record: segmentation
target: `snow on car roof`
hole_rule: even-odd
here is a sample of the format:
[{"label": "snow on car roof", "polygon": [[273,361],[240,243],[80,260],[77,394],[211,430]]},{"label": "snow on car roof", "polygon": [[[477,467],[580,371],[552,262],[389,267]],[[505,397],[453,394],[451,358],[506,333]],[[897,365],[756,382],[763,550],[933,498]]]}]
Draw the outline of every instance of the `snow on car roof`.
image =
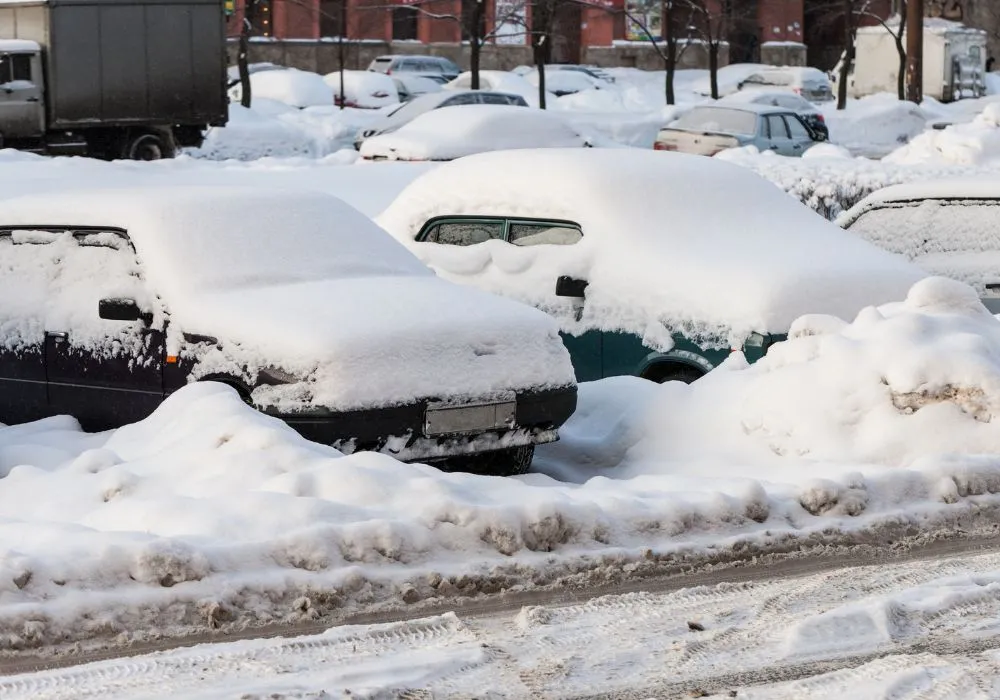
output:
[{"label": "snow on car roof", "polygon": [[[40,45],[36,42],[27,40],[15,39],[0,39],[0,52],[38,51],[40,51]],[[0,0],[0,4],[4,1]]]},{"label": "snow on car roof", "polygon": [[[567,301],[554,296],[555,279],[565,274],[589,281],[584,317],[575,325],[561,316],[564,330],[624,330],[650,337],[666,328],[710,338],[741,339],[753,332],[783,332],[802,313],[830,313],[851,319],[862,307],[901,298],[922,273],[903,261],[835,227],[751,171],[718,160],[690,155],[623,149],[509,151],[472,156],[438,167],[411,183],[376,221],[408,245],[441,275],[519,299],[553,312],[565,311]],[[570,220],[582,226],[583,240],[572,246],[516,247],[497,241],[461,248],[413,241],[427,219],[447,215],[488,215]]]},{"label": "snow on car roof", "polygon": [[688,113],[694,112],[698,110],[709,110],[722,109],[736,111],[751,112],[757,114],[786,113],[793,111],[788,108],[767,104],[751,102],[746,102],[738,100],[730,101],[730,96],[728,96],[712,103],[704,104],[693,107]]},{"label": "snow on car roof", "polygon": [[125,230],[142,260],[147,275],[161,294],[227,290],[336,278],[425,274],[421,265],[362,214],[335,197],[316,192],[287,191],[245,186],[158,187],[154,188],[114,188],[23,196],[4,200],[0,215],[0,226],[105,227]]},{"label": "snow on car roof", "polygon": [[851,211],[876,204],[927,199],[1000,199],[1000,178],[951,178],[894,185],[875,191],[855,206]]}]

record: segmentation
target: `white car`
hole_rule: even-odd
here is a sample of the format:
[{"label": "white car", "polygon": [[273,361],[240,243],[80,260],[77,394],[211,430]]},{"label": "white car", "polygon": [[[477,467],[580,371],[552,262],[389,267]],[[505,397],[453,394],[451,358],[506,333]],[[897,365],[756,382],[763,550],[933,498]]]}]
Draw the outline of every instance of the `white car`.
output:
[{"label": "white car", "polygon": [[734,350],[742,350],[752,362],[783,337],[794,320],[809,312],[853,318],[862,308],[904,298],[913,283],[925,276],[918,268],[839,229],[746,168],[714,159],[636,149],[554,150],[509,151],[471,156],[435,168],[415,179],[376,220],[444,278],[537,306],[558,320],[580,382],[627,373],[658,381],[694,379],[721,363]]},{"label": "white car", "polygon": [[[377,109],[398,104],[400,101],[395,83],[392,78],[382,73],[369,71],[343,70],[344,106],[362,109]],[[341,87],[341,74],[339,71],[325,75],[323,79],[332,91],[333,99],[333,104],[340,105]]]},{"label": "white car", "polygon": [[370,160],[445,161],[483,152],[523,148],[541,148],[590,147],[592,142],[580,134],[558,115],[547,111],[531,109],[513,109],[509,106],[479,104],[435,109],[418,116],[391,133],[384,133],[365,139],[360,145],[359,151],[362,157]]},{"label": "white car", "polygon": [[891,186],[874,192],[838,218],[837,223],[850,232],[876,245],[906,258],[930,273],[955,279],[975,288],[995,313],[1000,310],[1000,179],[994,177],[972,180],[961,178]]},{"label": "white car", "polygon": [[[530,106],[535,107],[539,105],[539,93],[537,84],[533,84],[521,76],[511,72],[488,70],[483,70],[479,72],[480,89],[518,95],[525,99]],[[465,72],[445,85],[445,89],[454,89],[469,90],[472,86],[472,72]],[[546,100],[554,100],[556,96],[549,92]]]},{"label": "white car", "polygon": [[459,288],[437,277],[368,218],[330,195],[260,187],[161,187],[55,193],[4,200],[0,213],[0,330],[0,421],[10,424],[60,414],[74,414],[87,430],[103,430],[145,418],[172,392],[190,382],[213,381],[230,385],[247,403],[286,422],[308,438],[346,451],[375,450],[406,460],[459,460],[458,466],[504,475],[526,471],[534,445],[551,441],[576,404],[573,371],[552,320],[540,312],[488,294]]}]

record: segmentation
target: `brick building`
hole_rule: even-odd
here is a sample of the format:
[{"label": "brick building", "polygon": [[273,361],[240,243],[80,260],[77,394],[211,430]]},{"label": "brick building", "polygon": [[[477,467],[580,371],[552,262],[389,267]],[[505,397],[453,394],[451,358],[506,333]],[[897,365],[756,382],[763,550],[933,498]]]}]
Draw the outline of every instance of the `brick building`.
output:
[{"label": "brick building", "polygon": [[[278,39],[319,41],[343,35],[352,42],[370,41],[393,45],[393,51],[423,52],[422,45],[451,46],[459,53],[461,40],[468,38],[468,28],[476,0],[260,0],[256,34]],[[775,47],[789,47],[804,62],[806,45],[810,64],[830,68],[842,50],[843,25],[837,14],[843,0],[704,0],[729,10],[732,19],[728,33],[730,63],[773,59]],[[531,12],[544,1],[557,8],[553,34],[552,61],[578,62],[588,57],[587,48],[620,46],[638,38],[634,24],[627,17],[625,1],[635,15],[634,0],[484,0],[484,33],[492,35],[491,43],[512,47],[530,43],[525,27],[532,23]],[[871,0],[870,11],[886,18],[891,13],[894,0]],[[231,34],[239,31],[242,0],[237,0],[237,14],[230,23]],[[644,26],[655,34],[659,32],[658,9]],[[973,0],[939,0],[943,2],[961,3]],[[656,2],[638,0],[656,8]]]}]

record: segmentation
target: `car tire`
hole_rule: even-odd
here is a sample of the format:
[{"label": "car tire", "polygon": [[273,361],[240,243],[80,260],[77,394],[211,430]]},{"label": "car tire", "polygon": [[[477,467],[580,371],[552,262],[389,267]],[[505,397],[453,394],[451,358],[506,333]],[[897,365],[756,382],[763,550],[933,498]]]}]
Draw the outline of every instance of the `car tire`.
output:
[{"label": "car tire", "polygon": [[706,374],[700,369],[689,365],[674,363],[667,363],[652,366],[643,374],[643,378],[662,384],[669,381],[679,381],[686,384],[690,384]]},{"label": "car tire", "polygon": [[450,458],[437,465],[442,471],[455,472],[464,472],[473,474],[493,476],[514,476],[527,473],[530,468],[534,453],[534,445],[529,445],[485,452],[473,455]]}]

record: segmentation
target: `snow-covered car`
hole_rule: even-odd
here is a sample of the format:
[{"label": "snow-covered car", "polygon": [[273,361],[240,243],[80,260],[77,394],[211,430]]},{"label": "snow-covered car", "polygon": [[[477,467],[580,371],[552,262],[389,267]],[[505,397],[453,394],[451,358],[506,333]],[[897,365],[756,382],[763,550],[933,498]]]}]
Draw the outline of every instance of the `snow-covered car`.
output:
[{"label": "snow-covered car", "polygon": [[390,76],[396,87],[400,102],[407,102],[420,96],[430,93],[441,91],[445,83],[422,75],[401,73]]},{"label": "snow-covered car", "polygon": [[[261,72],[280,70],[285,70],[287,67],[268,62],[248,63],[247,70],[248,75]],[[240,83],[240,75],[238,66],[230,66],[227,70],[227,88],[231,88]]]},{"label": "snow-covered car", "polygon": [[635,375],[653,380],[693,380],[720,364],[735,349],[754,362],[788,333],[791,323],[804,314],[830,314],[851,319],[864,307],[904,298],[911,285],[925,275],[915,266],[841,230],[748,169],[716,159],[635,149],[595,149],[591,150],[529,150],[477,155],[442,165],[416,178],[376,220],[442,277],[536,306],[557,318],[580,382],[618,375]]},{"label": "snow-covered car", "polygon": [[524,107],[528,106],[525,100],[518,95],[481,90],[475,91],[467,90],[447,90],[417,97],[393,110],[380,120],[359,130],[354,141],[355,149],[359,150],[365,139],[381,134],[392,133],[421,115],[434,110],[446,107],[481,104]]},{"label": "snow-covered car", "polygon": [[581,135],[557,114],[535,109],[515,109],[500,105],[473,104],[435,109],[420,115],[393,132],[372,136],[361,143],[359,150],[362,157],[370,160],[445,161],[489,151],[530,148],[543,148],[590,147],[592,143],[590,139]]},{"label": "snow-covered car", "polygon": [[231,385],[247,403],[286,422],[308,438],[350,452],[375,449],[405,460],[458,460],[450,464],[502,474],[525,470],[535,444],[556,440],[558,427],[575,409],[573,369],[552,320],[536,310],[484,293],[471,293],[437,277],[367,217],[330,195],[267,188],[179,186],[37,195],[5,200],[0,215],[0,262],[4,270],[0,300],[0,422],[22,422],[57,414],[73,414],[87,430],[104,430],[146,417],[172,392],[193,381],[215,381]]},{"label": "snow-covered car", "polygon": [[691,109],[659,131],[654,143],[654,150],[669,151],[711,156],[728,149],[753,145],[762,152],[769,150],[784,156],[799,157],[819,140],[796,113],[784,108],[755,104],[723,104],[719,103]]},{"label": "snow-covered car", "polygon": [[850,232],[884,249],[903,256],[929,273],[952,278],[968,284],[977,290],[991,308],[1000,311],[1000,178],[972,179],[956,178],[891,186],[874,192],[839,217],[836,222]]},{"label": "snow-covered car", "polygon": [[786,91],[772,91],[765,89],[747,90],[734,93],[720,100],[720,104],[757,104],[778,107],[794,111],[820,141],[829,141],[829,130],[822,112],[812,103],[799,95]]},{"label": "snow-covered car", "polygon": [[451,80],[458,76],[461,70],[453,61],[443,57],[422,55],[386,55],[377,57],[368,66],[368,71],[377,72],[392,75],[400,73],[406,73],[429,76],[427,77],[441,76],[447,80]]},{"label": "snow-covered car", "polygon": [[784,66],[766,69],[752,73],[739,82],[738,90],[764,89],[771,90],[780,89],[792,92],[814,103],[822,103],[832,101],[834,97],[830,81],[827,75],[817,68]]},{"label": "snow-covered car", "polygon": [[[330,87],[319,74],[292,68],[262,68],[250,73],[250,82],[252,99],[261,98],[283,103],[289,106],[301,109],[316,106],[329,106],[333,104],[333,94]],[[232,102],[239,102],[242,96],[242,86],[238,80],[229,89],[228,94]]]},{"label": "snow-covered car", "polygon": [[[760,71],[773,69],[778,67],[765,64],[749,63],[734,63],[719,68],[717,72],[717,79],[719,95],[721,97],[737,92],[741,82],[749,76]],[[711,80],[710,75],[706,75],[691,82],[690,88],[694,93],[706,97],[711,97]]]},{"label": "snow-covered car", "polygon": [[[392,78],[384,74],[367,71],[345,70],[343,76],[344,106],[362,109],[378,109],[396,104],[400,102],[395,83]],[[324,76],[323,80],[331,88],[333,104],[340,106],[341,86],[341,72],[337,71]]]},{"label": "snow-covered car", "polygon": [[[594,89],[608,88],[608,82],[590,76],[582,72],[567,70],[552,70],[548,65],[545,70],[545,85],[546,91],[558,97]],[[537,88],[541,79],[538,71],[531,71],[523,76],[525,80]]]},{"label": "snow-covered car", "polygon": [[[479,89],[518,95],[525,99],[529,106],[536,107],[539,105],[537,84],[534,85],[522,76],[510,72],[490,70],[482,70],[479,74],[480,83]],[[445,89],[471,90],[472,86],[472,72],[465,72],[460,75],[445,85]],[[555,95],[548,91],[548,99],[555,99]]]},{"label": "snow-covered car", "polygon": [[[596,80],[608,83],[615,83],[616,79],[609,73],[603,69],[596,66],[591,66],[575,64],[550,64],[545,66],[545,71],[550,71],[554,70],[561,71],[568,71],[582,73]],[[526,73],[531,71],[530,68]]]}]

